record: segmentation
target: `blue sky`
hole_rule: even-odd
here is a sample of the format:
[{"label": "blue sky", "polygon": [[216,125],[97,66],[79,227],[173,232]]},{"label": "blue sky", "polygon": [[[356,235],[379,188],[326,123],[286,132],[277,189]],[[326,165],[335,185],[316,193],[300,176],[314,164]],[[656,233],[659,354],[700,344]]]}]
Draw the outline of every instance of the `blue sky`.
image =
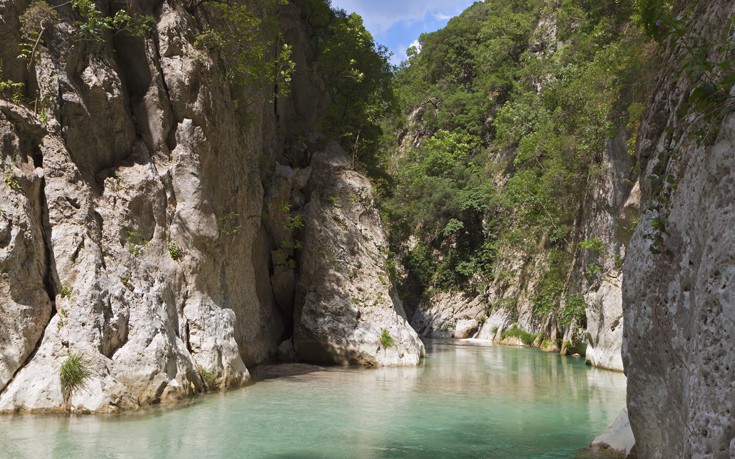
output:
[{"label": "blue sky", "polygon": [[407,57],[405,53],[409,46],[417,40],[421,33],[434,31],[444,27],[450,18],[456,16],[476,1],[474,0],[332,0],[332,6],[350,12],[356,12],[363,18],[366,28],[371,32],[377,43],[384,45],[393,53],[392,64],[398,64]]}]

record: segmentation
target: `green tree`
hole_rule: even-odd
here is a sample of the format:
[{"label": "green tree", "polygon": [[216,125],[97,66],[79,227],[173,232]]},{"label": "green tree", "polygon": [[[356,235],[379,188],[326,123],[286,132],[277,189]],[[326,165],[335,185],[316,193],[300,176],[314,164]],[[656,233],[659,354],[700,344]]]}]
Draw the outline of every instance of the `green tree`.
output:
[{"label": "green tree", "polygon": [[383,133],[380,123],[386,114],[395,111],[396,105],[392,84],[392,73],[389,61],[389,53],[385,47],[376,45],[371,35],[365,28],[360,16],[339,11],[333,11],[328,28],[322,30],[326,35],[321,41],[318,60],[318,66],[324,78],[332,100],[325,121],[325,133],[340,140],[345,149],[354,153],[373,176],[381,175],[377,154],[380,139]]}]

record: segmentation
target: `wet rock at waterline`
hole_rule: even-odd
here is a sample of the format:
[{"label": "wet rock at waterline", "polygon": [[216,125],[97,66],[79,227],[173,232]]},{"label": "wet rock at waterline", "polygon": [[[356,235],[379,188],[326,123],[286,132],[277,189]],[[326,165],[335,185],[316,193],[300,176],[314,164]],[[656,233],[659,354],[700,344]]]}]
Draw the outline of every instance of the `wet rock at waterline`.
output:
[{"label": "wet rock at waterline", "polygon": [[635,446],[635,439],[631,429],[627,410],[624,408],[609,428],[595,438],[591,445],[591,450],[603,452],[607,455],[613,456],[628,457]]}]

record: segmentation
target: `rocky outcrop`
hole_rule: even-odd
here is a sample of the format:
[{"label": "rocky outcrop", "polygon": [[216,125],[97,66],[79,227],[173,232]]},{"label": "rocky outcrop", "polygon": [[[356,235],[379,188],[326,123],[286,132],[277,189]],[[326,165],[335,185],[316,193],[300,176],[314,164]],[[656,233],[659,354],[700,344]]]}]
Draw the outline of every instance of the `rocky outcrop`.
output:
[{"label": "rocky outcrop", "polygon": [[[641,184],[643,212],[624,266],[625,281],[623,292],[625,326],[623,355],[628,381],[628,410],[640,457],[733,457],[735,453],[735,385],[735,350],[731,345],[735,321],[735,258],[733,248],[735,244],[735,116],[729,113],[733,95],[732,80],[716,73],[699,75],[696,80],[678,69],[692,59],[683,43],[674,35],[666,47],[664,65],[658,77],[655,93],[643,121],[637,153],[642,164]],[[706,56],[707,62],[733,62],[732,48],[720,45],[731,40],[731,23],[735,10],[732,3],[709,2],[695,5],[680,18],[689,37],[703,46],[696,56]],[[698,99],[702,87],[715,92],[719,86],[724,93],[713,92],[710,101]]]},{"label": "rocky outcrop", "polygon": [[348,168],[347,156],[336,143],[330,143],[314,153],[311,162],[313,169],[308,187],[309,201],[304,210],[303,251],[300,257],[300,279],[297,287],[294,344],[297,355],[304,360],[329,363],[389,366],[417,365],[424,355],[424,347],[414,330],[410,327],[392,286],[385,264],[386,239],[379,215],[374,206],[371,187],[367,178]]},{"label": "rocky outcrop", "polygon": [[0,331],[0,391],[9,383],[18,369],[22,367],[36,347],[43,334],[52,312],[51,298],[47,289],[49,265],[43,227],[45,200],[43,193],[43,171],[35,166],[33,158],[24,147],[40,140],[41,128],[34,120],[31,112],[0,101],[0,141],[3,150],[2,167],[3,181],[0,186]]},{"label": "rocky outcrop", "polygon": [[411,319],[411,326],[422,336],[433,338],[451,338],[462,339],[471,338],[475,336],[486,319],[486,304],[483,297],[467,298],[460,292],[440,292],[433,297],[421,304]]},{"label": "rocky outcrop", "polygon": [[[251,253],[260,224],[256,217],[262,205],[262,193],[255,164],[263,141],[257,122],[243,130],[233,109],[224,78],[209,58],[193,47],[192,18],[183,10],[163,2],[153,36],[91,50],[74,38],[74,24],[59,23],[35,67],[41,100],[53,101],[43,108],[46,121],[35,144],[21,145],[20,158],[36,156],[43,190],[26,193],[45,208],[37,211],[31,233],[46,234],[47,250],[34,252],[47,283],[55,304],[55,314],[36,353],[0,394],[0,410],[55,408],[62,405],[57,370],[70,352],[82,352],[91,372],[83,390],[71,400],[73,406],[80,410],[107,411],[176,399],[203,389],[199,367],[214,375],[217,387],[238,386],[250,379],[244,362],[258,362],[274,352],[280,337],[271,335],[282,323],[276,312],[262,307],[255,288],[255,270],[252,259],[238,256]],[[47,301],[40,319],[47,322],[50,306]],[[4,147],[4,160],[15,166]],[[19,251],[14,263],[25,263]],[[37,301],[37,310],[43,311],[44,301]],[[11,112],[22,113],[20,107],[10,107]]]},{"label": "rocky outcrop", "polygon": [[621,350],[622,346],[623,319],[621,282],[619,278],[608,278],[603,280],[599,289],[588,294],[586,315],[587,319],[587,330],[586,334],[588,343],[585,354],[586,360],[595,366],[618,371],[623,371],[623,366]]},{"label": "rocky outcrop", "polygon": [[629,422],[627,410],[623,409],[610,427],[594,439],[591,445],[591,451],[604,452],[605,457],[629,457],[635,446],[635,440]]},{"label": "rocky outcrop", "polygon": [[[366,179],[349,170],[320,173],[309,181],[309,159],[302,150],[282,146],[302,117],[307,130],[318,124],[319,107],[311,109],[299,95],[269,103],[272,88],[255,84],[245,96],[233,89],[218,56],[195,46],[197,33],[207,25],[209,15],[187,11],[180,2],[142,1],[135,7],[155,18],[153,29],[144,37],[106,33],[100,43],[82,40],[69,3],[59,6],[60,21],[49,30],[27,83],[27,92],[37,99],[35,113],[13,103],[0,101],[0,144],[3,178],[0,190],[0,411],[65,409],[58,371],[71,354],[80,354],[89,376],[67,405],[78,411],[111,412],[177,400],[208,389],[238,387],[251,381],[247,366],[275,358],[281,342],[293,334],[296,275],[291,247],[290,260],[279,258],[280,243],[293,234],[279,230],[290,215],[281,208],[290,202],[305,206],[308,194],[299,191],[308,183],[318,201],[309,207],[308,220],[333,232],[335,228],[318,222],[330,217],[318,190],[339,190],[347,203],[354,192],[362,201],[355,202],[354,227],[334,253],[347,249],[365,264],[364,302],[377,305],[348,329],[332,330],[330,340],[376,345],[383,329],[387,329],[396,344],[377,353],[377,347],[348,359],[352,364],[417,364],[423,348],[394,310],[387,286],[382,290],[373,282],[382,274],[381,231]],[[327,252],[336,241],[306,231],[304,271],[312,280],[301,285],[326,286],[340,274],[307,270],[330,262]],[[0,35],[10,40],[1,51],[17,47],[20,14],[27,2],[1,2]],[[317,75],[309,65],[309,41],[294,44],[294,59],[304,64],[294,77],[294,86],[318,93]],[[291,40],[305,36],[297,3],[284,7],[283,26]],[[331,321],[336,314],[311,301],[304,316],[315,322]],[[287,197],[277,195],[288,167],[276,168],[276,160],[304,163],[303,168],[287,178]],[[3,65],[9,76],[24,76],[26,66],[15,61]],[[96,2],[106,12],[110,2]]]}]

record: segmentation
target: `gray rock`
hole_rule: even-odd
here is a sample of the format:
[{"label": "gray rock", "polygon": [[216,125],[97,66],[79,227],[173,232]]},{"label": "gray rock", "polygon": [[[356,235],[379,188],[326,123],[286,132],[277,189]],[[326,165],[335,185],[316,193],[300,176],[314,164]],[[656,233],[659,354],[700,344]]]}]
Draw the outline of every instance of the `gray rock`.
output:
[{"label": "gray rock", "polygon": [[588,346],[585,355],[586,359],[591,365],[617,371],[623,371],[623,365],[621,352],[623,327],[622,293],[619,279],[607,277],[598,289],[588,294],[586,300],[587,330],[586,337]]},{"label": "gray rock", "polygon": [[[628,379],[628,409],[638,454],[647,458],[692,457],[727,457],[732,455],[732,445],[735,438],[735,348],[731,345],[735,326],[735,255],[735,116],[720,112],[723,118],[706,119],[698,125],[699,114],[686,112],[692,86],[676,67],[666,67],[659,74],[656,93],[642,123],[638,155],[642,162],[641,187],[643,213],[632,241],[624,267],[624,335],[623,358]],[[735,13],[735,4],[713,2],[698,8],[685,28],[712,47],[703,49],[714,59],[732,61],[732,50],[721,48],[717,44],[728,40],[731,32],[728,23]],[[652,251],[650,236],[656,233],[653,219],[665,219],[665,229],[660,246]],[[680,63],[679,48],[671,47],[664,62]],[[653,174],[672,177],[662,186],[650,180]],[[701,129],[718,135],[709,141],[696,138]],[[661,207],[661,193],[668,194],[668,205]]]},{"label": "gray rock", "polygon": [[0,173],[3,177],[0,183],[0,393],[10,381],[18,369],[22,367],[39,342],[51,316],[53,299],[45,284],[49,270],[42,221],[44,217],[42,179],[35,169],[31,158],[23,148],[23,141],[34,137],[29,124],[26,129],[15,130],[14,124],[4,112],[9,111],[18,112],[19,117],[31,117],[30,113],[20,107],[0,102],[0,126],[0,141],[3,146],[0,158]]},{"label": "gray rock", "polygon": [[[347,157],[336,143],[329,143],[325,149],[314,154],[312,161],[313,171],[309,185],[311,197],[305,210],[304,247],[300,260],[300,279],[297,287],[294,344],[297,355],[302,361],[381,366],[417,366],[424,354],[423,344],[405,318],[399,314],[392,298],[390,281],[385,266],[384,251],[387,247],[382,224],[373,203],[371,187],[366,177],[347,168]],[[391,339],[381,342],[381,334]]]},{"label": "gray rock", "polygon": [[293,340],[289,339],[284,341],[279,345],[277,357],[279,361],[284,362],[293,362],[296,356],[294,348]]},{"label": "gray rock", "polygon": [[629,422],[627,409],[623,409],[611,426],[592,441],[591,445],[592,449],[603,450],[608,453],[620,455],[622,457],[627,457],[631,452],[635,445],[635,439]]},{"label": "gray rock", "polygon": [[459,292],[439,292],[421,303],[411,319],[411,326],[422,336],[441,339],[454,338],[464,339],[472,337],[480,327],[480,322],[484,317],[486,310],[485,300],[482,296],[474,297],[468,297]]}]

